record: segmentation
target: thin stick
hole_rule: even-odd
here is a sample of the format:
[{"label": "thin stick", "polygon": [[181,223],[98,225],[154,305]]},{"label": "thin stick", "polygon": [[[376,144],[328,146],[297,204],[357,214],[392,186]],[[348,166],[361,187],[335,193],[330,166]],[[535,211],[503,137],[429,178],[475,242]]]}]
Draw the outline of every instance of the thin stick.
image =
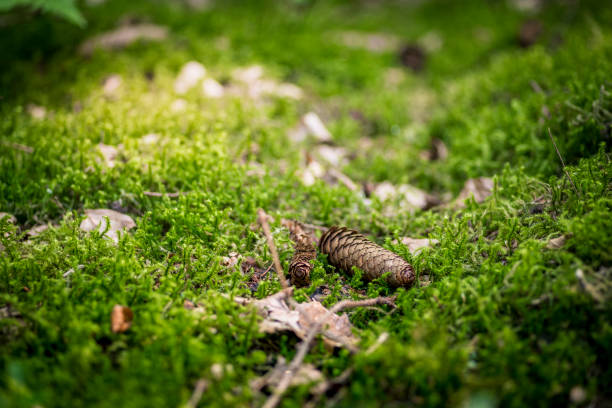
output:
[{"label": "thin stick", "polygon": [[[300,343],[296,354],[284,373],[277,387],[272,395],[267,400],[262,408],[273,408],[277,406],[303,361],[311,346],[313,341],[326,322],[326,319],[322,319],[313,325],[302,342]],[[394,306],[395,297],[379,297],[375,298],[356,301],[350,300],[344,300],[336,304],[330,309],[330,313],[334,314],[345,309],[366,306],[380,305],[384,304]]]},{"label": "thin stick", "polygon": [[206,389],[208,387],[208,383],[207,381],[203,379],[199,379],[196,383],[193,393],[186,405],[190,408],[196,408],[196,407],[201,399],[203,393]]},{"label": "thin stick", "polygon": [[281,265],[276,247],[272,236],[270,230],[267,219],[268,216],[263,209],[259,208],[258,211],[258,220],[262,227],[264,234],[266,237],[268,246],[270,250],[273,259],[274,265],[278,275],[282,287],[285,289],[289,287],[289,285],[284,275],[284,271]]},{"label": "thin stick", "polygon": [[573,187],[576,193],[576,194],[580,196],[580,194],[569,173],[566,168],[564,161],[552,135],[550,128],[548,128],[548,133],[551,140],[558,156],[561,162],[564,173],[565,173]]},{"label": "thin stick", "polygon": [[146,196],[155,197],[161,197],[165,196],[173,198],[178,197],[184,193],[179,192],[167,193],[154,192],[150,191],[145,191],[142,193]]}]

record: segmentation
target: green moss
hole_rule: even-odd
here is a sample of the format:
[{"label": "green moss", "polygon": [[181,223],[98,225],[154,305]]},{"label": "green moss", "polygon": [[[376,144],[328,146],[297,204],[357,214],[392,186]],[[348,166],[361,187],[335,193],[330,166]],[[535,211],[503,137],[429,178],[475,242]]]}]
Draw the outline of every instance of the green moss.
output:
[{"label": "green moss", "polygon": [[[226,294],[264,298],[281,288],[271,273],[253,292],[239,266],[223,267],[222,258],[232,252],[256,258],[264,268],[272,263],[264,238],[255,227],[257,207],[273,215],[272,230],[284,264],[293,255],[288,233],[279,225],[282,217],[323,225],[343,224],[358,229],[411,262],[420,278],[428,277],[432,284],[397,290],[334,270],[322,255],[316,260],[310,287],[298,290],[295,297],[303,302],[325,284],[330,290],[325,306],[347,297],[397,294],[398,309],[388,314],[366,309],[348,313],[366,349],[385,331],[390,338],[372,354],[331,351],[318,343],[307,358],[331,378],[351,366],[354,371],[336,403],[341,406],[415,405],[552,406],[610,402],[612,385],[611,266],[611,169],[609,146],[612,104],[609,75],[612,68],[611,11],[597,2],[565,3],[546,6],[535,15],[545,27],[541,42],[526,50],[518,48],[515,37],[522,21],[532,16],[503,3],[435,1],[415,5],[342,2],[227,2],[198,13],[177,2],[162,3],[109,1],[82,11],[89,24],[83,31],[46,16],[0,27],[0,45],[12,63],[2,65],[0,79],[0,211],[14,214],[18,223],[0,222],[0,406],[171,406],[186,405],[199,378],[209,381],[201,406],[259,406],[266,396],[249,389],[249,381],[273,368],[278,355],[291,359],[298,339],[289,334],[269,336],[258,333],[256,313],[227,299]],[[304,112],[319,111],[338,143],[355,154],[342,170],[355,181],[410,183],[438,195],[453,197],[469,177],[494,176],[495,192],[482,204],[470,200],[464,209],[437,208],[414,213],[326,183],[303,186],[298,177],[310,142],[294,143],[287,136]],[[267,77],[298,84],[307,94],[300,102],[276,97],[259,104],[240,96],[211,101],[192,91],[182,97],[188,103],[185,111],[173,112],[173,81],[180,67],[190,59],[202,62],[213,77],[223,82],[238,65],[261,64]],[[332,42],[332,33],[347,30],[386,32],[411,42],[434,32],[442,47],[429,53],[424,71],[417,74],[401,67],[392,51],[375,53]],[[90,58],[76,57],[75,48],[86,37],[113,28],[119,18],[128,13],[169,27],[169,39],[156,43],[136,44],[118,52],[98,51]],[[123,208],[139,225],[117,243],[78,230],[84,208]],[[110,330],[110,312],[114,304],[130,305],[136,318],[131,329],[119,335]],[[405,236],[433,238],[440,243],[415,255],[395,239]],[[108,169],[95,146],[124,144],[115,166]],[[449,158],[430,161],[421,156],[435,138],[445,142]],[[112,73],[124,79],[116,96],[105,96],[99,84]],[[284,406],[301,406],[310,398],[305,385],[286,394]],[[564,173],[548,135],[550,128],[577,191]],[[26,112],[30,103],[45,106],[48,115],[41,121]],[[24,234],[27,229],[48,222],[54,225],[35,238]],[[147,147],[138,140],[147,133],[160,134],[160,143]],[[201,314],[183,309],[185,299],[202,305]],[[151,197],[147,191],[185,193],[176,197]],[[403,70],[397,83],[389,85],[389,69]],[[584,403],[570,399],[572,389],[585,392]],[[551,250],[549,240],[565,236],[562,247]],[[249,162],[259,162],[262,175],[249,166]],[[363,137],[371,138],[372,148],[363,148]],[[224,368],[221,376],[212,374],[212,366]]]}]

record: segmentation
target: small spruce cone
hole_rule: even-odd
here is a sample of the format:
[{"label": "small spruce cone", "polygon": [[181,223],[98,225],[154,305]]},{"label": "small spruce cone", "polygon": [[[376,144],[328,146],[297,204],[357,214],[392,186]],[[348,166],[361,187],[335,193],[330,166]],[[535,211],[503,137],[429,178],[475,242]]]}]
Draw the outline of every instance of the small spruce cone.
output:
[{"label": "small spruce cone", "polygon": [[309,240],[304,239],[296,241],[295,245],[295,250],[289,266],[289,271],[291,283],[297,287],[302,287],[310,285],[310,273],[313,268],[311,261],[316,258],[316,250],[313,244]]},{"label": "small spruce cone", "polygon": [[363,235],[347,228],[334,226],[321,236],[319,243],[320,252],[327,254],[329,262],[334,266],[342,269],[352,274],[352,267],[356,266],[363,271],[367,280],[371,280],[381,277],[384,273],[391,272],[387,279],[389,284],[395,287],[408,287],[413,283],[415,276],[411,265],[398,255],[370,241]]},{"label": "small spruce cone", "polygon": [[297,221],[287,220],[283,220],[283,225],[289,229],[291,238],[294,243],[294,247],[295,251],[290,262],[289,269],[291,284],[297,287],[304,287],[310,285],[310,273],[314,267],[310,262],[316,258],[316,249],[315,247],[316,239],[305,233],[301,226]]}]

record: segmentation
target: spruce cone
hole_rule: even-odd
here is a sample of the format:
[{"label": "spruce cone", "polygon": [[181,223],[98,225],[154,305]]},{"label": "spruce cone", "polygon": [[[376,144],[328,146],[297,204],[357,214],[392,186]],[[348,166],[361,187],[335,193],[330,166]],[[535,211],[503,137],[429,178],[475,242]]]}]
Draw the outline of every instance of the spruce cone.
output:
[{"label": "spruce cone", "polygon": [[295,243],[295,251],[289,266],[289,271],[291,283],[297,287],[310,286],[310,273],[313,268],[313,266],[310,261],[316,258],[316,250],[313,244],[306,240],[301,240]]},{"label": "spruce cone", "polygon": [[319,250],[328,255],[328,259],[331,264],[352,274],[352,267],[356,266],[363,271],[367,280],[372,280],[380,277],[387,272],[391,272],[387,279],[388,283],[395,287],[407,287],[412,284],[415,278],[412,266],[398,255],[370,241],[363,235],[347,228],[334,226],[321,236],[319,243]]},{"label": "spruce cone", "polygon": [[310,285],[310,273],[314,267],[310,262],[316,258],[316,249],[313,242],[313,238],[306,234],[298,222],[290,220],[283,220],[283,225],[289,229],[291,238],[294,243],[294,247],[295,251],[290,262],[289,269],[291,284],[297,287],[304,287]]}]

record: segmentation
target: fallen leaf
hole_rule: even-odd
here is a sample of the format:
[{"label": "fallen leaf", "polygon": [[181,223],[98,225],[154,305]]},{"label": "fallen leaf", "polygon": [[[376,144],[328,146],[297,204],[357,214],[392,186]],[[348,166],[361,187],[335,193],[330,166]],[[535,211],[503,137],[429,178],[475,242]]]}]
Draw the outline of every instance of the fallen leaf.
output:
[{"label": "fallen leaf", "polygon": [[160,135],[155,133],[150,133],[145,135],[140,138],[140,142],[144,145],[152,145],[157,144],[160,138]]},{"label": "fallen leaf", "polygon": [[265,318],[259,325],[260,332],[271,333],[282,331],[293,331],[299,338],[304,339],[311,328],[320,322],[324,322],[323,338],[326,344],[334,347],[345,346],[354,346],[357,340],[352,333],[352,327],[346,315],[333,314],[318,301],[314,301],[297,304],[294,309],[290,308],[287,300],[293,289],[289,288],[266,298],[253,302],[260,315]]},{"label": "fallen leaf", "polygon": [[95,49],[114,50],[123,48],[139,40],[152,41],[164,40],[167,36],[167,28],[151,24],[139,24],[135,25],[122,26],[116,29],[91,38],[84,42],[79,49],[80,54],[86,56],[90,56]]},{"label": "fallen leaf", "polygon": [[[115,242],[118,242],[119,238],[119,231],[126,231],[135,227],[137,225],[130,216],[108,209],[93,209],[91,210],[85,210],[86,218],[81,222],[80,226],[81,230],[88,232],[97,230],[101,233],[106,230],[105,236],[111,239]],[[107,225],[109,221],[111,225]]]},{"label": "fallen leaf", "polygon": [[33,104],[28,104],[27,107],[27,111],[28,113],[33,119],[40,120],[44,119],[46,116],[46,110],[44,107]]},{"label": "fallen leaf", "polygon": [[366,33],[355,31],[344,31],[332,35],[336,40],[340,44],[350,48],[362,48],[372,52],[378,53],[391,52],[398,48],[400,41],[399,37],[385,33]]},{"label": "fallen leaf", "polygon": [[115,159],[116,159],[119,153],[117,148],[113,146],[101,143],[97,145],[97,150],[101,153],[104,159],[104,162],[107,167],[112,168],[116,165]]},{"label": "fallen leaf", "polygon": [[319,145],[314,150],[314,155],[315,155],[332,166],[335,167],[339,167],[346,163],[347,150],[345,148],[333,146],[325,145]]},{"label": "fallen leaf", "polygon": [[126,331],[131,327],[134,315],[132,311],[129,307],[118,305],[114,305],[111,314],[111,331],[114,333],[122,333]]},{"label": "fallen leaf", "polygon": [[111,75],[105,79],[102,86],[104,95],[108,97],[112,97],[115,96],[122,83],[122,79],[119,75],[113,74],[115,75]]},{"label": "fallen leaf", "polygon": [[450,205],[451,207],[458,208],[465,208],[465,200],[473,196],[474,200],[478,203],[484,202],[486,198],[491,195],[495,184],[491,178],[483,177],[470,179],[465,182],[465,183],[463,188],[455,200]]},{"label": "fallen leaf", "polygon": [[49,228],[51,226],[48,224],[44,224],[33,227],[26,231],[26,235],[30,237],[34,237],[38,236],[43,232]]},{"label": "fallen leaf", "polygon": [[325,168],[321,164],[314,160],[311,160],[308,164],[306,168],[302,170],[299,176],[302,183],[306,186],[311,186],[315,184],[316,180],[321,179],[325,174]]},{"label": "fallen leaf", "polygon": [[187,107],[187,101],[183,99],[179,98],[172,102],[171,106],[170,107],[173,112],[179,112],[184,111]]},{"label": "fallen leaf", "polygon": [[206,97],[213,98],[218,98],[223,97],[225,93],[225,89],[220,83],[215,80],[211,78],[205,78],[202,83],[202,89],[203,93]]},{"label": "fallen leaf", "polygon": [[399,204],[401,208],[426,209],[438,203],[438,200],[433,196],[413,186],[407,184],[403,184],[396,186],[389,182],[383,182],[378,184],[372,192],[372,196],[376,197],[381,201],[386,201],[399,200]]},{"label": "fallen leaf", "polygon": [[301,121],[307,131],[311,135],[320,142],[329,142],[332,140],[332,136],[322,121],[316,113],[312,112],[308,112],[303,116]]},{"label": "fallen leaf", "polygon": [[14,215],[4,212],[0,212],[0,220],[6,220],[7,223],[15,224],[17,221]]},{"label": "fallen leaf", "polygon": [[562,236],[555,238],[549,240],[546,246],[546,248],[551,249],[560,249],[565,244],[566,238],[566,237],[562,235]]},{"label": "fallen leaf", "polygon": [[182,66],[180,71],[174,84],[174,89],[177,94],[184,94],[192,88],[197,85],[198,82],[203,79],[206,74],[206,70],[203,65],[196,61],[191,61]]},{"label": "fallen leaf", "polygon": [[435,239],[429,239],[425,238],[423,239],[419,239],[407,237],[401,238],[401,243],[405,245],[408,249],[411,254],[416,255],[421,252],[423,248],[427,248],[439,243],[439,241]]}]

